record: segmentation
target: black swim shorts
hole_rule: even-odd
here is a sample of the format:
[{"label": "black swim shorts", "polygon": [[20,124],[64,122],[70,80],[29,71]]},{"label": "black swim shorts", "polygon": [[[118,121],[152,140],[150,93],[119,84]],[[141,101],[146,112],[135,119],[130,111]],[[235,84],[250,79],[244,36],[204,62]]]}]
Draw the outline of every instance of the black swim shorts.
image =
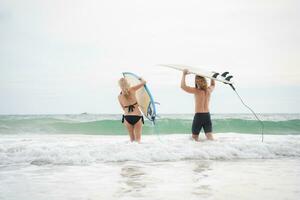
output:
[{"label": "black swim shorts", "polygon": [[212,124],[210,114],[209,112],[205,113],[195,113],[192,126],[192,134],[199,135],[200,132],[203,126],[203,128],[205,133],[209,133],[212,132]]}]

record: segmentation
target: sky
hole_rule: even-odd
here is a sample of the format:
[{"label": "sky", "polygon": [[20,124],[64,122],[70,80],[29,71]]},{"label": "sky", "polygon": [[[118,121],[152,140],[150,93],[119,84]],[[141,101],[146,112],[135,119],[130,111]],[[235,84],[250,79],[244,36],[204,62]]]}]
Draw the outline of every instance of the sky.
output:
[{"label": "sky", "polygon": [[[85,0],[0,0],[0,114],[41,114],[112,113],[116,114],[122,111],[117,100],[117,96],[120,90],[117,83],[123,71],[135,72],[146,80],[155,100],[160,103],[158,113],[194,113],[193,96],[182,91],[179,86],[181,73],[177,71],[160,67],[157,64],[182,64],[201,67],[207,70],[222,72],[227,70],[233,75],[236,88],[247,104],[259,113],[300,113],[300,12],[300,3],[296,0],[239,0],[215,1],[187,0],[183,1],[171,0],[154,0],[150,1],[130,0],[123,1]],[[211,113],[244,113],[248,112],[228,86],[218,82],[210,103]],[[188,76],[188,83],[192,85],[193,76]]]}]

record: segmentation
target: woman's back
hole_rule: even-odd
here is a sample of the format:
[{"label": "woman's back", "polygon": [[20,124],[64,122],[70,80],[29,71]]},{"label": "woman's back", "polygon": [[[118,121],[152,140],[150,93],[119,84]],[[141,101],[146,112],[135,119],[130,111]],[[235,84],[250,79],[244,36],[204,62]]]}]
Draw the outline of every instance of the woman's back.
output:
[{"label": "woman's back", "polygon": [[121,92],[119,96],[119,100],[124,110],[124,114],[127,115],[141,115],[141,113],[138,107],[138,104],[135,95],[135,91],[129,91],[128,95],[125,95]]}]

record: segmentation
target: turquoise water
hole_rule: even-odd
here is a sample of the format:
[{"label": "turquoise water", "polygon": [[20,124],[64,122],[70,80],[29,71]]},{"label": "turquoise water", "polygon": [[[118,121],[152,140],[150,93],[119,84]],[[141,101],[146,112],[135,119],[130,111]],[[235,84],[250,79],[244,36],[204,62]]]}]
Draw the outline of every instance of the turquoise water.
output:
[{"label": "turquoise water", "polygon": [[125,129],[120,121],[121,115],[87,115],[40,115],[0,116],[0,199],[13,200],[24,199],[41,200],[64,199],[141,199],[145,200],[160,199],[235,199],[271,199],[275,200],[288,199],[299,199],[300,155],[300,138],[299,115],[283,114],[265,114],[260,116],[265,125],[265,133],[264,142],[261,142],[260,131],[260,125],[251,115],[239,114],[212,114],[215,133],[215,141],[206,141],[204,135],[200,134],[200,142],[196,142],[190,139],[190,129],[193,115],[162,115],[154,126],[146,120],[141,144],[130,142]]},{"label": "turquoise water", "polygon": [[[88,134],[111,135],[125,135],[127,134],[126,130],[120,120],[122,115],[21,115],[17,116],[7,115],[2,115],[0,118],[0,134],[44,133],[49,134]],[[261,126],[259,122],[254,119],[252,115],[244,114],[216,114],[212,116],[213,128],[213,132],[218,133],[230,133],[228,132],[242,133],[261,134]],[[143,134],[172,134],[177,133],[190,135],[193,115],[191,113],[186,115],[164,115],[157,119],[155,126],[147,120],[143,129]],[[261,114],[260,117],[264,124],[264,134],[277,134],[281,135],[288,134],[300,134],[300,114]]]}]

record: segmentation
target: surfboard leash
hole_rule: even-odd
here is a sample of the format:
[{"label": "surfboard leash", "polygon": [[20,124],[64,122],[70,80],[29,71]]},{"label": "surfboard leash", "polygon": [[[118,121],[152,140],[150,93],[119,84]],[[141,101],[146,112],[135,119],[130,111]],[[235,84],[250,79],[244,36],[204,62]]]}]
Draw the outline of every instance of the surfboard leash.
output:
[{"label": "surfboard leash", "polygon": [[[159,128],[158,128],[155,120],[152,120],[154,121],[150,121],[152,122],[152,126],[157,137],[160,142],[162,142],[159,131]],[[157,115],[156,117],[158,117]]]},{"label": "surfboard leash", "polygon": [[246,105],[241,97],[238,93],[233,85],[234,84],[229,84],[242,103],[246,108],[250,110],[257,120],[258,121],[260,122],[261,126],[261,131],[262,139],[262,143],[264,140],[264,123],[260,120],[255,112],[247,105]]}]

